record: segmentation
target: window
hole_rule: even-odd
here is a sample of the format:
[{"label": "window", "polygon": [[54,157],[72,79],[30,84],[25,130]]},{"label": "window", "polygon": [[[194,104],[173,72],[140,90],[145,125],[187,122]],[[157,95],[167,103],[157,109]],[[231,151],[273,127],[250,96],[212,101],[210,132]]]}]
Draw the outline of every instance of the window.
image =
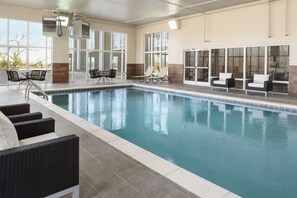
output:
[{"label": "window", "polygon": [[70,51],[69,52],[69,59],[71,67],[70,70],[70,75],[73,75],[73,80],[79,80],[86,79],[86,73],[88,77],[88,69],[98,69],[102,71],[107,71],[112,68],[117,69],[117,75],[121,77],[121,78],[125,78],[126,66],[126,49],[127,35],[122,33],[114,32],[107,32],[91,30],[90,35],[90,39],[86,40],[72,40],[69,44]]},{"label": "window", "polygon": [[225,73],[225,49],[212,49],[211,52],[211,76],[219,76],[219,73]]},{"label": "window", "polygon": [[146,34],[144,36],[144,62],[145,70],[150,66],[154,66],[155,69],[159,71],[160,67],[164,67],[168,66],[168,42],[169,36],[168,32],[154,32],[156,33],[152,33]]},{"label": "window", "polygon": [[287,45],[283,45],[285,46],[269,46],[267,50],[268,52],[267,56],[268,60],[267,59],[268,65],[268,69],[267,73],[269,73],[272,77],[273,80],[278,81],[288,81],[289,75],[288,71],[289,67],[289,46]]},{"label": "window", "polygon": [[246,78],[252,78],[254,74],[264,74],[265,60],[265,47],[247,47],[246,50]]},{"label": "window", "polygon": [[[7,69],[16,70],[42,69],[51,70],[51,55],[52,39],[46,37],[42,35],[42,23],[17,20],[13,20],[1,18],[0,21],[1,30],[0,28],[0,75],[3,75]],[[0,84],[7,84],[7,78],[2,78],[1,76]]]},{"label": "window", "polygon": [[280,92],[287,93],[288,91],[289,69],[289,53],[290,47],[287,45],[284,45],[280,46],[268,46],[267,51],[267,73],[271,76],[274,83],[273,87],[273,91],[276,92]]},{"label": "window", "polygon": [[235,78],[239,78],[240,79],[236,81],[236,87],[242,89],[243,87],[243,80],[242,82],[243,74],[243,59],[244,57],[243,52],[243,48],[229,48],[227,52],[228,52],[227,61],[227,73],[233,73],[233,77]]}]

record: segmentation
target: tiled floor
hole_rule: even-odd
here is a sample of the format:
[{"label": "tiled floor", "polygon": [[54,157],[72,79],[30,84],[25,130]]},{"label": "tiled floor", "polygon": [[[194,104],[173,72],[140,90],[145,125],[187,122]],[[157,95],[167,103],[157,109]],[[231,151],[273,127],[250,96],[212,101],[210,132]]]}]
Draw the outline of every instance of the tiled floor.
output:
[{"label": "tiled floor", "polygon": [[[93,129],[92,133],[87,132],[82,120],[76,120],[82,123],[80,127],[62,117],[62,112],[58,114],[37,102],[32,99],[28,101],[31,105],[31,111],[41,111],[45,117],[53,117],[56,121],[56,133],[61,136],[73,133],[80,137],[80,197],[159,197],[198,197],[184,188],[174,183],[165,177],[141,164],[140,162],[143,155],[140,155],[138,161],[121,152],[106,142],[112,141],[115,144],[121,141],[113,141],[118,139],[114,136],[107,136],[102,139],[97,138],[93,134],[104,132]],[[275,102],[275,103],[297,105],[296,97],[280,95],[274,95],[266,98],[261,95],[246,95],[241,91],[225,93],[224,91],[211,91],[209,87],[200,87],[188,85],[161,83],[153,86],[206,93],[211,94],[215,94],[231,96],[237,98],[247,98],[260,101]],[[22,91],[24,91],[24,87],[18,88],[16,86],[8,88],[5,86],[0,87],[1,94],[0,105],[23,102],[27,102]],[[49,89],[53,89],[69,87],[80,87],[106,84],[94,81],[87,83],[52,84],[42,85],[43,88]],[[186,172],[180,171],[175,174],[172,174],[171,177],[180,177],[179,174],[187,174]],[[129,81],[122,81],[118,80],[108,84],[127,83],[132,83]],[[71,114],[64,117],[75,119]]]},{"label": "tiled floor", "polygon": [[32,99],[28,101],[24,98],[23,87],[19,88],[13,87],[8,89],[5,85],[0,87],[1,94],[0,105],[28,102],[31,104],[31,112],[41,111],[45,117],[53,117],[56,121],[56,133],[60,136],[71,134],[75,134],[80,137],[80,197],[84,197],[88,198],[93,197],[117,197],[121,198],[146,197],[197,197],[197,196],[152,170],[103,141],[70,122]]}]

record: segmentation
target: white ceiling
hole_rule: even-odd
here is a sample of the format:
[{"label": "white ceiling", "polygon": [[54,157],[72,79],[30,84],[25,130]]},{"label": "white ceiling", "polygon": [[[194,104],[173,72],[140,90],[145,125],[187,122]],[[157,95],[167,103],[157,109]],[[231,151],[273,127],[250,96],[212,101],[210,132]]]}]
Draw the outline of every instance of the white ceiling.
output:
[{"label": "white ceiling", "polygon": [[201,13],[218,9],[259,1],[262,0],[0,0],[0,4],[12,5],[16,6],[36,9],[41,10],[48,10],[59,9],[84,15],[91,18],[116,22],[124,23],[137,26],[163,20]]}]

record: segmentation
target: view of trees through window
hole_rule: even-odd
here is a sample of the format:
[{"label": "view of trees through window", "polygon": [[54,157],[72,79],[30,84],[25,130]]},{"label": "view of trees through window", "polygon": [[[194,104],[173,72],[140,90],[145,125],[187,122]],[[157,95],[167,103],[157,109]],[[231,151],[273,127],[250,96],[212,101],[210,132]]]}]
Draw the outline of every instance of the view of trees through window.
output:
[{"label": "view of trees through window", "polygon": [[42,27],[41,23],[24,21],[5,19],[0,19],[0,24],[1,28],[0,33],[0,69],[5,70],[9,69],[13,70],[26,69],[24,70],[33,69],[51,69],[51,44],[47,44],[52,41],[49,37],[48,39],[42,35]]},{"label": "view of trees through window", "polygon": [[42,35],[42,24],[37,22],[24,21],[0,18],[0,75],[1,77],[0,84],[5,84],[7,81],[6,74],[5,70],[25,70],[38,69],[51,70],[52,63],[51,60],[51,45],[52,39],[46,37]]}]

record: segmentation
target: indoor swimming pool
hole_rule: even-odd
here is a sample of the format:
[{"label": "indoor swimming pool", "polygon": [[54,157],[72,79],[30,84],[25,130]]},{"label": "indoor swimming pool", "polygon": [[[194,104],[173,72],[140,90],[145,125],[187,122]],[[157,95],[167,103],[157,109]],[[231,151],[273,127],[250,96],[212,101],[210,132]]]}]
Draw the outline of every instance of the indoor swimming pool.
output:
[{"label": "indoor swimming pool", "polygon": [[295,197],[297,193],[297,173],[295,169],[297,165],[297,118],[296,114],[283,111],[273,111],[263,110],[258,107],[246,106],[241,106],[233,104],[226,104],[219,100],[208,100],[190,96],[183,96],[165,92],[160,92],[135,88],[118,88],[116,89],[107,89],[75,92],[57,93],[49,95],[49,101],[145,149],[191,172],[243,197]]}]

